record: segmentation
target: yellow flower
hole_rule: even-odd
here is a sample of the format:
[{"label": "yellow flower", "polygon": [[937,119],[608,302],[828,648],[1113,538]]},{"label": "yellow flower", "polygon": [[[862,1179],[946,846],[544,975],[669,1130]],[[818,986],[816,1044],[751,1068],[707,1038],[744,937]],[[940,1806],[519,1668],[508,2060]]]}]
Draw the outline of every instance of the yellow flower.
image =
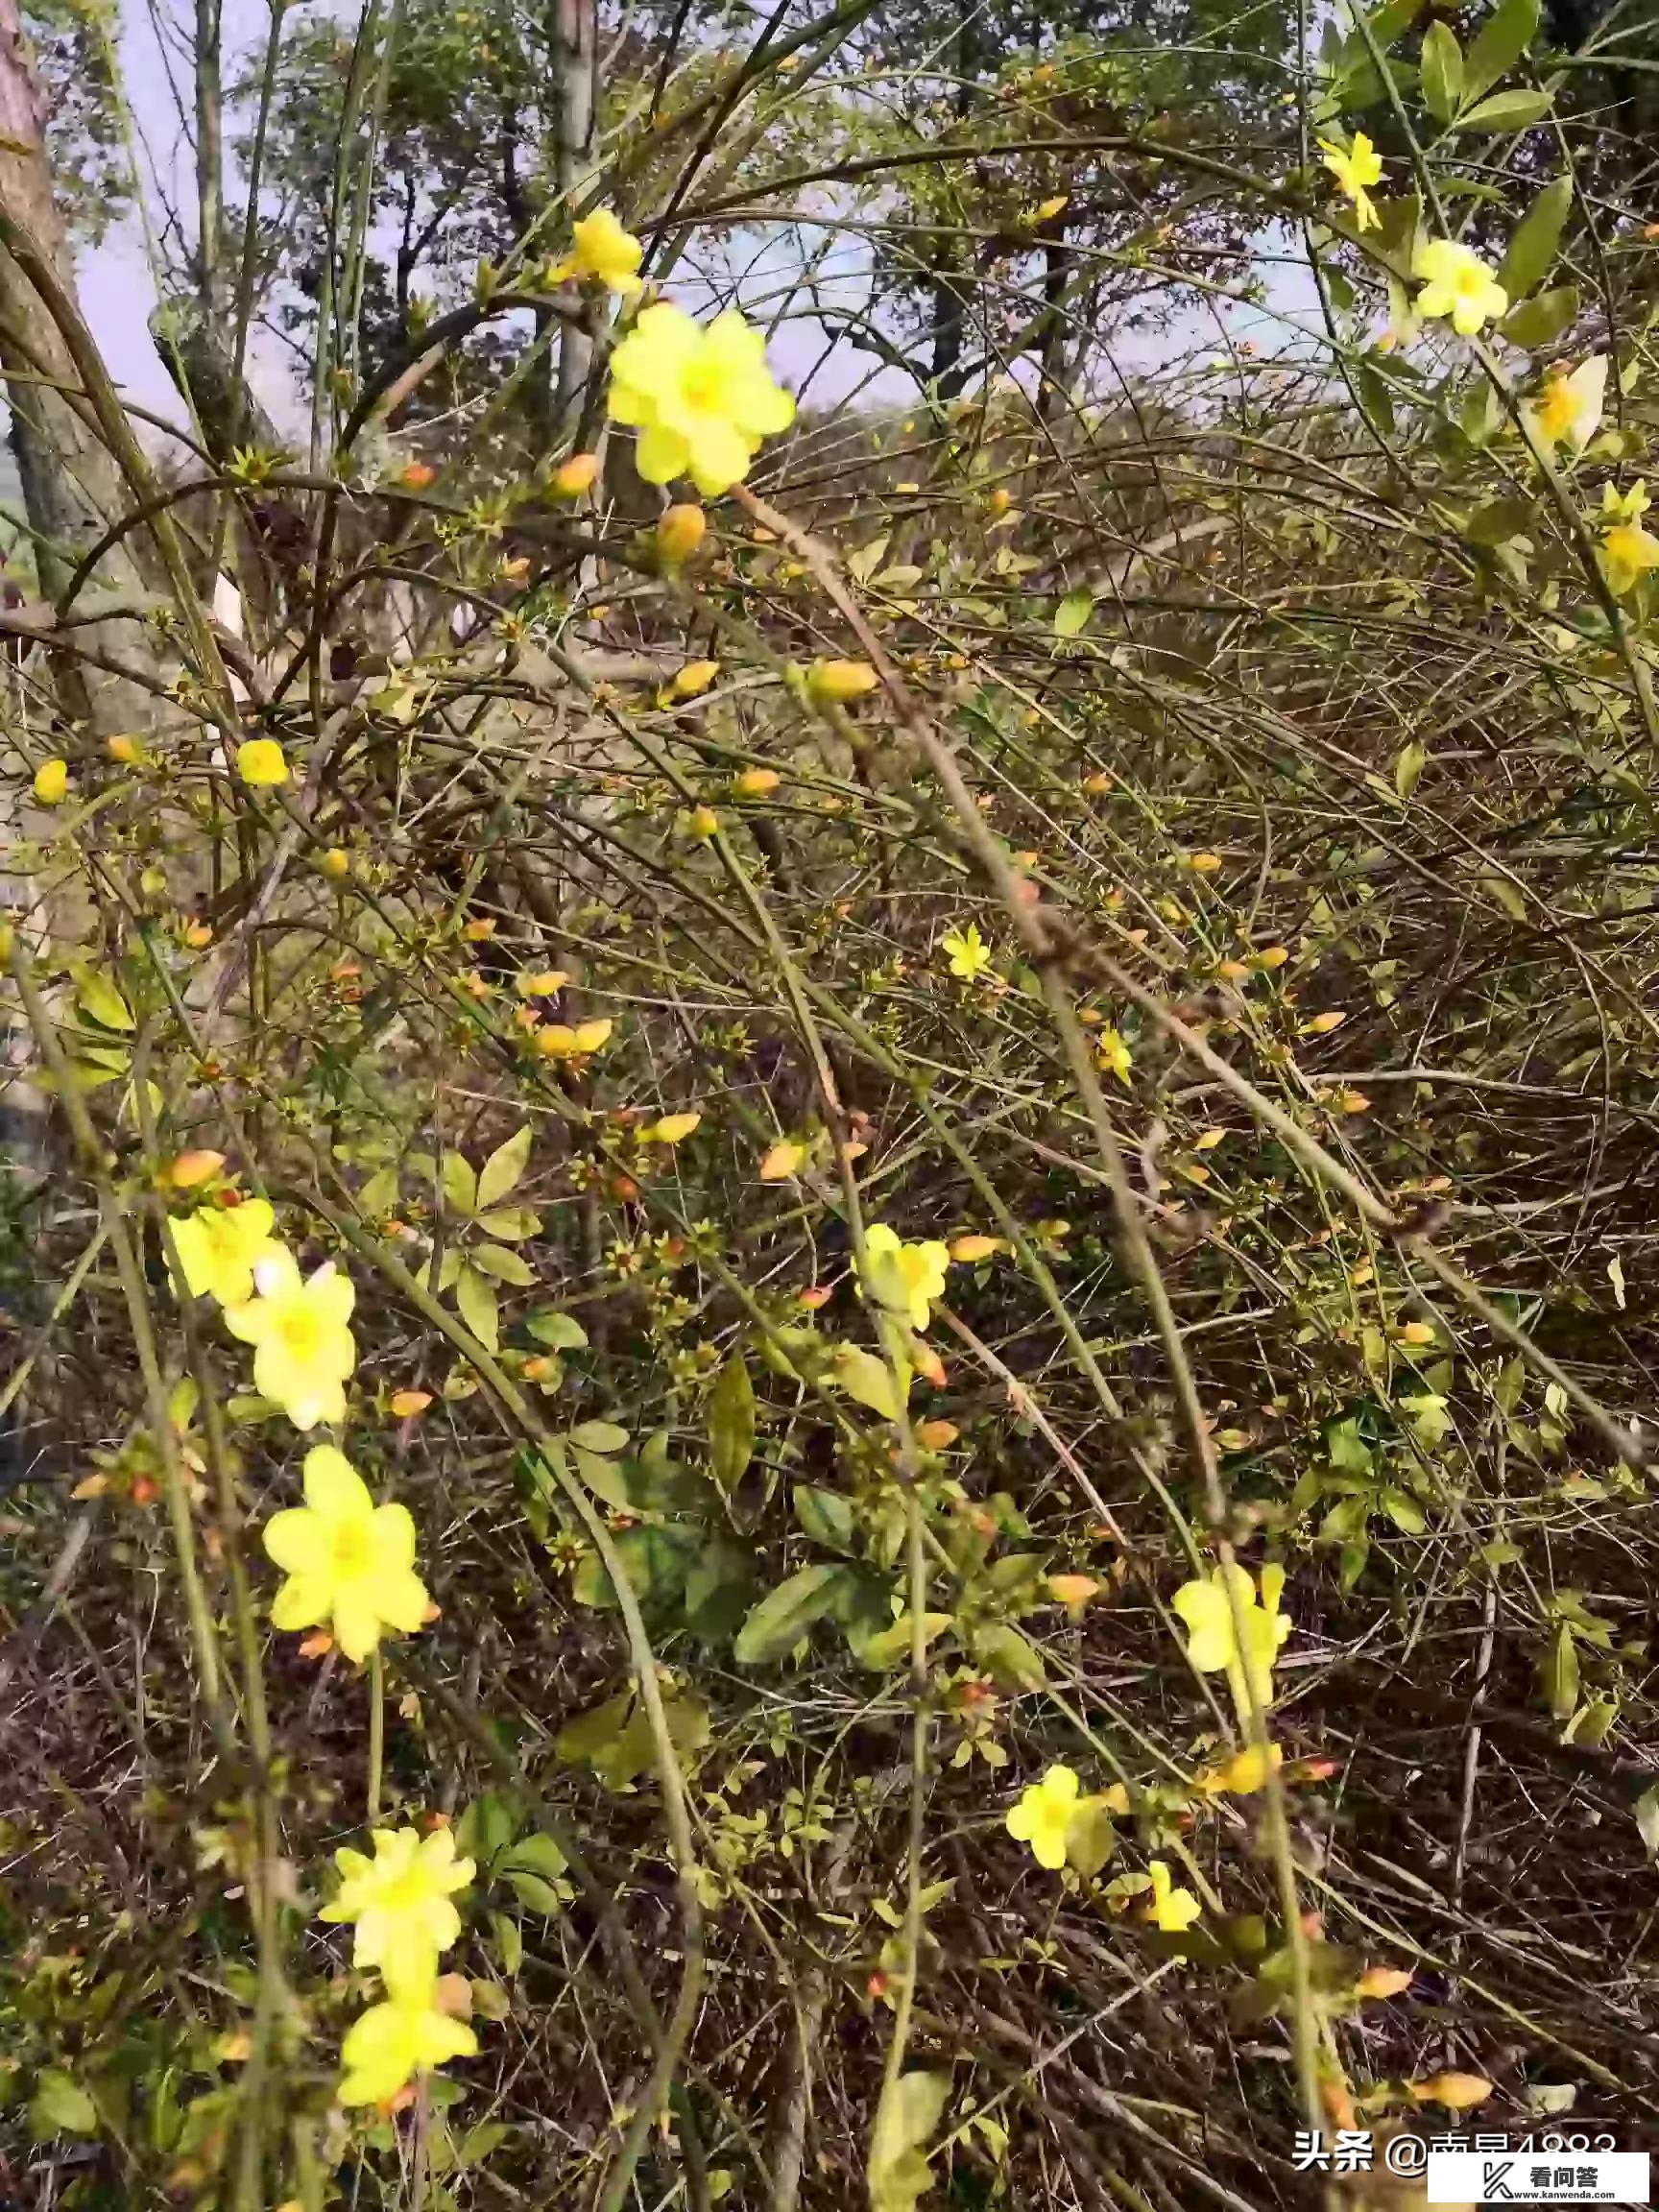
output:
[{"label": "yellow flower", "polygon": [[346,2033],[342,2048],[343,2078],[337,2095],[342,2105],[384,2104],[416,2076],[456,2057],[476,2056],[478,2041],[470,2026],[438,2008],[436,1973],[387,1980],[387,2000],[364,2012]]},{"label": "yellow flower", "polygon": [[641,241],[627,231],[611,210],[602,208],[573,224],[573,252],[551,270],[552,281],[591,278],[602,282],[608,290],[624,297],[637,296],[643,286],[637,273],[642,256]]},{"label": "yellow flower", "polygon": [[700,695],[713,684],[720,672],[720,662],[709,660],[699,660],[683,665],[673,678],[669,688],[674,698],[688,698]]},{"label": "yellow flower", "polygon": [[1226,1671],[1241,1718],[1247,1719],[1254,1704],[1264,1710],[1272,1699],[1272,1663],[1293,1625],[1277,1608],[1285,1578],[1283,1567],[1271,1564],[1262,1569],[1260,1602],[1248,1571],[1235,1561],[1228,1569],[1214,1568],[1206,1577],[1190,1581],[1175,1593],[1171,1605],[1189,1628],[1188,1658],[1201,1672]]},{"label": "yellow flower", "polygon": [[[442,1826],[423,1838],[413,1827],[372,1832],[373,1859],[347,1847],[334,1854],[341,1879],[339,1894],[318,1915],[327,1923],[354,1923],[353,1964],[409,1978],[418,1976],[460,1936],[461,1917],[450,1898],[471,1881],[475,1870],[473,1860],[457,1858],[452,1831]],[[401,1513],[401,1507],[383,1507],[382,1513]]]},{"label": "yellow flower", "polygon": [[254,1382],[259,1394],[280,1406],[297,1429],[307,1430],[321,1421],[343,1421],[346,1409],[344,1384],[355,1366],[356,1350],[348,1323],[355,1301],[351,1282],[327,1262],[303,1280],[291,1254],[279,1246],[253,1264],[254,1294],[248,1302],[226,1308],[225,1320],[234,1335],[255,1347]]},{"label": "yellow flower", "polygon": [[237,747],[236,765],[241,781],[252,787],[279,786],[289,780],[289,768],[280,744],[276,739],[256,738],[244,741]]},{"label": "yellow flower", "polygon": [[54,757],[42,762],[35,774],[32,786],[35,799],[42,806],[56,806],[61,804],[66,796],[68,783],[68,768],[65,758]]},{"label": "yellow flower", "polygon": [[950,974],[971,984],[992,965],[992,954],[982,940],[975,923],[970,922],[964,929],[950,929],[940,939],[940,948],[948,954]]},{"label": "yellow flower", "polygon": [[1528,412],[1538,438],[1551,445],[1565,442],[1580,452],[1598,429],[1603,411],[1608,363],[1606,355],[1594,355],[1568,373],[1557,371],[1547,374],[1541,393]]},{"label": "yellow flower", "polygon": [[1196,1787],[1208,1796],[1225,1793],[1253,1794],[1264,1788],[1269,1773],[1283,1766],[1283,1750],[1278,1744],[1261,1745],[1251,1743],[1237,1753],[1221,1767],[1205,1771],[1196,1778]]},{"label": "yellow flower", "polygon": [[608,407],[611,419],[639,429],[635,464],[645,481],[660,484],[687,473],[705,496],[718,495],[744,479],[764,437],[787,429],[795,415],[795,400],[773,381],[765,367],[763,338],[730,308],[705,328],[673,305],[663,302],[646,308],[612,357]]},{"label": "yellow flower", "polygon": [[865,1242],[870,1263],[870,1287],[878,1304],[904,1319],[915,1333],[925,1332],[930,1322],[930,1304],[944,1295],[950,1257],[948,1247],[938,1240],[904,1242],[888,1225],[878,1223],[866,1230]]},{"label": "yellow flower", "polygon": [[1068,1836],[1078,1811],[1080,1782],[1076,1772],[1062,1765],[1051,1766],[1039,1782],[1025,1788],[1018,1803],[1005,1815],[1005,1827],[1011,1838],[1027,1843],[1038,1863],[1048,1870],[1059,1870],[1066,1863]]},{"label": "yellow flower", "polygon": [[252,1297],[254,1264],[281,1249],[274,1238],[274,1212],[269,1202],[252,1197],[232,1207],[204,1206],[191,1214],[173,1219],[170,1225],[180,1269],[190,1296],[210,1296],[226,1307],[243,1305]]},{"label": "yellow flower", "polygon": [[1428,319],[1449,317],[1456,333],[1468,338],[1478,333],[1485,322],[1503,317],[1509,305],[1508,295],[1483,261],[1471,249],[1449,239],[1430,239],[1417,250],[1412,272],[1425,284],[1415,302],[1417,313]]},{"label": "yellow flower", "polygon": [[1356,132],[1351,147],[1345,151],[1326,138],[1317,141],[1324,165],[1332,172],[1338,188],[1354,206],[1356,229],[1361,232],[1380,226],[1381,221],[1366,188],[1381,181],[1382,162],[1379,154],[1364,132]]},{"label": "yellow flower", "polygon": [[1119,1031],[1109,1023],[1101,1028],[1095,1042],[1095,1060],[1098,1068],[1125,1083],[1133,1064],[1132,1055]]},{"label": "yellow flower", "polygon": [[360,1663],[373,1650],[386,1627],[411,1634],[421,1626],[428,1603],[427,1591],[414,1570],[416,1532],[408,1508],[396,1504],[375,1505],[362,1479],[338,1449],[323,1444],[306,1453],[303,1477],[305,1506],[276,1513],[263,1532],[264,1550],[288,1577],[276,1594],[271,1616],[276,1628],[290,1632],[331,1621],[333,1636],[348,1659]]},{"label": "yellow flower", "polygon": [[544,1025],[536,1032],[536,1049],[543,1056],[556,1059],[586,1055],[599,1050],[610,1037],[614,1024],[610,1018],[600,1018],[573,1026],[556,1023]]},{"label": "yellow flower", "polygon": [[641,1141],[659,1142],[670,1146],[678,1144],[697,1128],[702,1118],[701,1112],[694,1110],[661,1117],[639,1132]]},{"label": "yellow flower", "polygon": [[1641,480],[1621,495],[1610,483],[1603,488],[1602,514],[1601,565],[1610,589],[1619,596],[1628,592],[1647,570],[1659,565],[1659,539],[1642,525],[1641,519],[1650,504],[1645,481]]},{"label": "yellow flower", "polygon": [[1167,1863],[1160,1859],[1149,1862],[1148,1870],[1152,1884],[1152,1895],[1145,1915],[1156,1928],[1168,1933],[1181,1933],[1199,1917],[1202,1908],[1196,1896],[1186,1888],[1175,1886]]}]

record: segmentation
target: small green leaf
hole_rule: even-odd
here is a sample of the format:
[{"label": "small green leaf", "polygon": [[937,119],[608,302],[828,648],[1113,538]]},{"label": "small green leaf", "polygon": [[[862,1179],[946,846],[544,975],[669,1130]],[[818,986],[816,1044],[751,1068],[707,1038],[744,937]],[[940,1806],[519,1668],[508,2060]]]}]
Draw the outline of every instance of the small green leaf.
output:
[{"label": "small green leaf", "polygon": [[1540,1665],[1541,1684],[1545,1698],[1553,1717],[1564,1721],[1571,1717],[1577,1704],[1580,1676],[1579,1663],[1574,1637],[1569,1627],[1564,1624],[1557,1629],[1551,1647]]},{"label": "small green leaf", "polygon": [[613,1423],[601,1420],[590,1420],[579,1424],[570,1431],[570,1439],[573,1444],[589,1452],[613,1456],[626,1450],[629,1440],[629,1431]]},{"label": "small green leaf", "polygon": [[528,1334],[540,1343],[555,1351],[564,1352],[586,1349],[589,1344],[588,1334],[578,1322],[568,1315],[555,1310],[545,1309],[533,1313],[526,1318],[524,1325]]},{"label": "small green leaf", "polygon": [[1574,322],[1579,309],[1578,288],[1570,285],[1540,292],[1510,312],[1500,326],[1501,334],[1512,343],[1530,350],[1553,346]]},{"label": "small green leaf", "polygon": [[950,2093],[951,2078],[948,2072],[912,2072],[894,2079],[882,2092],[871,2139],[868,2176],[871,2212],[912,2212],[933,2182],[926,2148],[938,2127]]},{"label": "small green leaf", "polygon": [[474,1212],[477,1195],[477,1177],[469,1163],[458,1151],[446,1151],[443,1156],[440,1170],[441,1185],[445,1202],[451,1210],[468,1215]]},{"label": "small green leaf", "polygon": [[1396,758],[1394,769],[1394,782],[1396,791],[1402,800],[1409,800],[1429,757],[1427,749],[1420,741],[1413,739],[1405,745]]},{"label": "small green leaf", "polygon": [[50,2067],[40,2072],[29,2109],[29,2126],[36,2140],[43,2142],[60,2133],[88,2135],[98,2132],[99,2123],[97,2109],[90,2095],[64,2070]]},{"label": "small green leaf", "polygon": [[1574,202],[1573,178],[1564,174],[1544,185],[1513,232],[1497,275],[1513,306],[1531,292],[1547,274],[1556,255],[1565,223]]},{"label": "small green leaf", "polygon": [[488,1278],[469,1266],[463,1266],[455,1282],[456,1304],[462,1318],[486,1350],[493,1353],[499,1345],[499,1310],[496,1290]]},{"label": "small green leaf", "polygon": [[1088,623],[1094,604],[1094,594],[1086,589],[1079,588],[1066,594],[1058,603],[1053,619],[1053,629],[1057,637],[1070,638],[1079,634]]},{"label": "small green leaf", "polygon": [[1642,1841],[1649,1859],[1659,1858],[1659,1785],[1653,1785],[1643,1792],[1635,1802],[1634,1813]]},{"label": "small green leaf", "polygon": [[793,1504],[797,1521],[809,1538],[833,1550],[851,1553],[854,1544],[855,1521],[852,1500],[838,1493],[798,1484],[793,1492]]},{"label": "small green leaf", "polygon": [[611,1508],[622,1512],[637,1511],[637,1502],[631,1492],[620,1466],[613,1458],[573,1447],[571,1455],[579,1477],[590,1491]]},{"label": "small green leaf", "polygon": [[1462,55],[1455,35],[1443,21],[1436,19],[1425,34],[1422,43],[1420,65],[1421,85],[1425,101],[1433,116],[1443,124],[1449,123],[1461,104],[1464,75]]},{"label": "small green leaf", "polygon": [[522,1256],[502,1245],[485,1243],[472,1246],[469,1256],[472,1266],[497,1281],[520,1287],[532,1286],[536,1277]]},{"label": "small green leaf", "polygon": [[1465,56],[1463,98],[1476,100],[1522,59],[1537,31],[1541,14],[1540,0],[1501,0],[1473,40]]},{"label": "small green leaf", "polygon": [[540,1877],[531,1873],[517,1872],[508,1877],[512,1889],[518,1900],[527,1910],[550,1918],[559,1916],[565,1909],[565,1900],[558,1890]]},{"label": "small green leaf", "polygon": [[532,1141],[530,1124],[525,1124],[489,1156],[478,1175],[475,1205],[479,1208],[487,1208],[496,1204],[513,1190],[520,1179],[527,1164]]},{"label": "small green leaf", "polygon": [[565,1854],[552,1838],[541,1833],[532,1833],[514,1845],[496,1871],[510,1876],[515,1872],[531,1872],[553,1881],[566,1871],[568,1863]]},{"label": "small green leaf", "polygon": [[493,1950],[503,1973],[510,1978],[517,1974],[522,1961],[523,1948],[521,1933],[517,1922],[502,1912],[493,1911],[490,1916]]},{"label": "small green leaf", "polygon": [[843,1345],[837,1350],[834,1374],[836,1382],[860,1404],[886,1419],[897,1420],[901,1408],[887,1362],[857,1346]]},{"label": "small green leaf", "polygon": [[1548,91],[1517,90],[1493,94],[1459,117],[1454,127],[1460,131],[1494,132],[1524,130],[1542,120],[1551,110],[1553,99]]},{"label": "small green leaf", "polygon": [[488,1237],[512,1241],[519,1241],[537,1234],[541,1226],[541,1216],[532,1209],[521,1207],[505,1207],[480,1213],[476,1217],[478,1226]]},{"label": "small green leaf", "polygon": [[635,1706],[635,1694],[627,1689],[567,1723],[557,1736],[554,1746],[556,1757],[568,1764],[591,1764],[622,1734]]},{"label": "small green leaf", "polygon": [[740,1350],[726,1360],[711,1389],[709,1406],[710,1469],[714,1481],[728,1498],[736,1489],[753,1456],[756,1432],[756,1400],[746,1362]]},{"label": "small green leaf", "polygon": [[787,1653],[805,1635],[809,1628],[836,1603],[847,1569],[832,1563],[819,1563],[801,1570],[760,1599],[748,1614],[734,1643],[734,1657],[742,1665],[762,1664]]},{"label": "small green leaf", "polygon": [[461,1855],[474,1858],[482,1873],[487,1873],[495,1857],[511,1844],[517,1832],[516,1815],[510,1803],[498,1793],[486,1791],[471,1802],[456,1824],[456,1848]]},{"label": "small green leaf", "polygon": [[130,1033],[135,1026],[134,1017],[120,991],[111,979],[94,971],[81,969],[78,973],[77,999],[83,1013],[104,1028]]}]

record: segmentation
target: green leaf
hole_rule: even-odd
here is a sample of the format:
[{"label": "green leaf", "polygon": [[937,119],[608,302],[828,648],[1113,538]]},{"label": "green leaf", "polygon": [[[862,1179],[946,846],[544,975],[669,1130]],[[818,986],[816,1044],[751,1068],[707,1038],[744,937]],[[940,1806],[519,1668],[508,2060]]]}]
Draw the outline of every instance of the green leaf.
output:
[{"label": "green leaf", "polygon": [[[837,1350],[834,1376],[838,1384],[860,1404],[886,1419],[898,1420],[901,1405],[895,1392],[892,1374],[885,1360],[856,1346],[843,1345]],[[908,1393],[908,1380],[906,1376],[906,1397]]]},{"label": "green leaf", "polygon": [[1457,118],[1455,129],[1489,132],[1520,131],[1539,122],[1550,112],[1553,98],[1549,92],[1519,89],[1492,95]]},{"label": "green leaf", "polygon": [[532,1140],[531,1126],[526,1123],[489,1156],[477,1177],[476,1207],[486,1208],[496,1204],[517,1185],[527,1165]]},{"label": "green leaf", "polygon": [[477,1191],[477,1177],[469,1163],[458,1151],[447,1151],[443,1155],[440,1170],[441,1185],[445,1199],[451,1210],[468,1214],[475,1210]]},{"label": "green leaf", "polygon": [[1527,919],[1527,906],[1524,893],[1509,878],[1494,875],[1479,878],[1479,888],[1517,923],[1524,923]]},{"label": "green leaf", "polygon": [[1067,593],[1058,603],[1053,619],[1053,629],[1057,637],[1070,638],[1079,634],[1088,623],[1094,604],[1094,594],[1086,589],[1081,588]]},{"label": "green leaf", "polygon": [[756,1432],[756,1402],[751,1379],[741,1351],[734,1352],[725,1362],[711,1388],[709,1406],[710,1470],[715,1483],[728,1498],[736,1489],[753,1456]]},{"label": "green leaf", "polygon": [[77,1001],[84,1014],[103,1027],[123,1032],[132,1032],[135,1026],[135,1020],[121,992],[111,979],[90,969],[76,969]]},{"label": "green leaf", "polygon": [[579,1477],[589,1489],[607,1505],[619,1512],[635,1512],[638,1507],[618,1461],[573,1446],[571,1455]]},{"label": "green leaf", "polygon": [[530,1872],[553,1881],[566,1871],[568,1863],[565,1854],[552,1838],[541,1833],[532,1833],[515,1845],[496,1871],[509,1876],[516,1872]]},{"label": "green leaf", "polygon": [[1515,228],[1498,272],[1498,280],[1507,293],[1512,305],[1524,299],[1547,275],[1556,255],[1565,222],[1573,204],[1574,191],[1572,177],[1564,175],[1546,183]]},{"label": "green leaf", "polygon": [[519,1872],[509,1877],[510,1885],[517,1898],[527,1910],[550,1918],[559,1916],[565,1909],[565,1899],[551,1885],[534,1874]]},{"label": "green leaf", "polygon": [[1427,1527],[1427,1517],[1419,1503],[1407,1493],[1398,1489],[1388,1488],[1381,1493],[1379,1503],[1383,1513],[1402,1532],[1411,1535],[1422,1534]]},{"label": "green leaf", "polygon": [[[470,2127],[458,2142],[454,2152],[457,2169],[465,2170],[481,2166],[512,2132],[511,2125],[495,2121],[481,2121]],[[504,1928],[512,1928],[521,1959],[522,1942],[516,1926],[502,1915],[494,1915]],[[514,1967],[503,1969],[510,1975],[517,1970]]]},{"label": "green leaf", "polygon": [[60,2133],[96,2134],[100,2124],[96,2107],[90,2095],[64,2070],[49,2067],[40,2072],[29,2109],[29,2128],[36,2139],[43,2142]]},{"label": "green leaf", "polygon": [[1423,38],[1420,64],[1421,84],[1425,102],[1434,117],[1443,124],[1449,123],[1461,104],[1464,75],[1462,55],[1455,36],[1442,20],[1432,22]]},{"label": "green leaf", "polygon": [[1540,0],[1501,0],[1467,49],[1464,70],[1464,98],[1476,100],[1522,59],[1537,31],[1541,14]]},{"label": "green leaf", "polygon": [[1455,122],[1456,131],[1527,131],[1533,124],[1541,124],[1551,108],[1551,93],[1493,93],[1490,100],[1484,100]]},{"label": "green leaf", "polygon": [[469,1251],[470,1265],[493,1279],[519,1287],[532,1286],[536,1279],[532,1269],[520,1255],[504,1246],[487,1243],[473,1246]]},{"label": "green leaf", "polygon": [[976,1661],[988,1671],[998,1687],[1013,1693],[1041,1687],[1046,1678],[1042,1657],[1026,1638],[1011,1625],[1001,1624],[978,1635],[974,1648]]},{"label": "green leaf", "polygon": [[635,1693],[627,1689],[565,1724],[555,1740],[555,1756],[568,1764],[592,1764],[622,1733],[635,1706]]},{"label": "green leaf", "polygon": [[1553,346],[1573,323],[1578,312],[1580,297],[1576,287],[1570,285],[1541,292],[1512,310],[1500,326],[1501,335],[1514,344],[1532,350]]},{"label": "green leaf", "polygon": [[613,1456],[626,1450],[629,1440],[629,1432],[616,1424],[601,1420],[589,1420],[578,1425],[569,1431],[571,1443],[586,1451]]},{"label": "green leaf", "polygon": [[499,1310],[496,1290],[487,1277],[469,1266],[464,1266],[457,1277],[455,1286],[456,1305],[465,1323],[487,1350],[493,1353],[499,1345]]},{"label": "green leaf", "polygon": [[517,1832],[516,1813],[509,1801],[498,1793],[486,1791],[469,1804],[456,1824],[456,1848],[460,1855],[474,1858],[482,1871],[487,1872],[497,1855],[511,1844]]},{"label": "green leaf", "polygon": [[1650,1860],[1659,1856],[1659,1785],[1653,1785],[1643,1792],[1635,1801],[1634,1814],[1644,1846]]},{"label": "green leaf", "polygon": [[533,1313],[526,1318],[524,1325],[528,1334],[538,1342],[555,1351],[564,1352],[587,1349],[589,1337],[580,1324],[570,1316],[555,1310],[545,1309]]},{"label": "green leaf", "polygon": [[851,1553],[854,1545],[855,1520],[852,1501],[839,1493],[798,1484],[793,1491],[793,1504],[797,1521],[809,1538],[833,1550]]},{"label": "green leaf", "polygon": [[[861,1665],[878,1671],[909,1663],[912,1640],[912,1623],[909,1612],[904,1612],[887,1625],[857,1641],[856,1655]],[[926,1647],[951,1625],[954,1616],[949,1613],[926,1612],[922,1617],[923,1641]]]},{"label": "green leaf", "polygon": [[522,1961],[523,1948],[521,1933],[517,1922],[505,1913],[493,1911],[490,1916],[493,1950],[503,1973],[510,1978],[517,1974]]},{"label": "green leaf", "polygon": [[734,1643],[734,1658],[742,1665],[762,1664],[785,1654],[802,1640],[813,1623],[835,1605],[847,1569],[832,1563],[820,1563],[805,1568],[761,1599],[749,1612]]},{"label": "green leaf", "polygon": [[1551,1647],[1540,1665],[1541,1686],[1551,1715],[1564,1721],[1571,1717],[1577,1704],[1580,1676],[1579,1663],[1574,1637],[1569,1627],[1564,1624],[1557,1629]]},{"label": "green leaf", "polygon": [[938,2128],[950,2093],[951,2078],[948,2072],[911,2072],[899,2077],[883,2089],[871,2139],[868,2177],[871,2212],[912,2212],[933,2181],[925,2149]]},{"label": "green leaf", "polygon": [[1409,799],[1429,757],[1427,748],[1416,739],[1407,742],[1397,756],[1394,768],[1394,781],[1396,792],[1403,801]]},{"label": "green leaf", "polygon": [[1369,20],[1372,36],[1379,51],[1385,52],[1411,24],[1422,10],[1425,0],[1385,0]]},{"label": "green leaf", "polygon": [[478,1226],[487,1236],[510,1241],[519,1241],[538,1233],[541,1226],[541,1216],[532,1209],[521,1207],[507,1207],[480,1213],[476,1217]]}]

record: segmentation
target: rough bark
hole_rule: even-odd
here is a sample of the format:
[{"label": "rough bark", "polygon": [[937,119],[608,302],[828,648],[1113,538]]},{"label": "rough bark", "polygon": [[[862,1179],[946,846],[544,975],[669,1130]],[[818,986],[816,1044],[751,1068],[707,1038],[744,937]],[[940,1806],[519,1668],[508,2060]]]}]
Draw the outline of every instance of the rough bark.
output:
[{"label": "rough bark", "polygon": [[[578,195],[593,168],[598,54],[595,0],[551,0],[548,24],[551,61],[555,177],[559,197],[567,215],[575,213]],[[568,417],[588,378],[592,353],[592,338],[574,323],[565,323],[560,339],[554,411],[561,423]]]}]

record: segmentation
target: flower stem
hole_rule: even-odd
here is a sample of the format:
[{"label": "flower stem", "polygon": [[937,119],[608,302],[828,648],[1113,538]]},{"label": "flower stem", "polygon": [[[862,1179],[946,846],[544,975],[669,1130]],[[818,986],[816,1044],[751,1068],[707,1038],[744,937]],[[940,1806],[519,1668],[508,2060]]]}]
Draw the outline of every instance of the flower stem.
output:
[{"label": "flower stem", "polygon": [[377,1644],[371,1652],[369,1683],[369,1737],[366,1809],[367,1821],[372,1826],[379,1817],[384,1743],[384,1665],[380,1647]]}]

